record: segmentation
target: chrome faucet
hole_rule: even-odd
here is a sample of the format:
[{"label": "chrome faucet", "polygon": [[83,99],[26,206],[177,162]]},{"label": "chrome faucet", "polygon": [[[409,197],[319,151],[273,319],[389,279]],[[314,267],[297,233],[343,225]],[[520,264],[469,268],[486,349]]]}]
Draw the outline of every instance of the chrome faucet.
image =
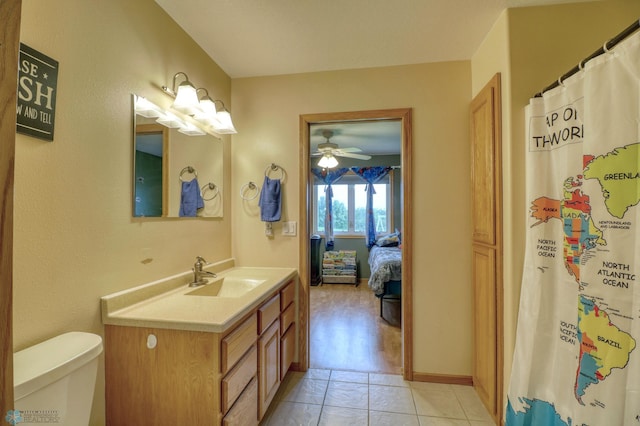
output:
[{"label": "chrome faucet", "polygon": [[206,284],[208,280],[202,277],[207,276],[215,278],[217,276],[215,273],[207,271],[203,271],[203,266],[208,263],[203,257],[197,256],[196,261],[192,269],[194,274],[193,281],[189,283],[189,287],[194,287]]}]

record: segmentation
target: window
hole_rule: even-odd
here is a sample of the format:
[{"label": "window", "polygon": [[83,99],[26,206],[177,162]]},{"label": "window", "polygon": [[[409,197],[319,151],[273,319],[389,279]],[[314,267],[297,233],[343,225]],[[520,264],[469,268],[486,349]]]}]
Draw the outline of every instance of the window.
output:
[{"label": "window", "polygon": [[[364,236],[365,232],[366,192],[366,182],[350,172],[332,185],[333,195],[332,203],[333,207],[333,227],[335,236]],[[392,207],[391,173],[374,185],[375,191],[373,198],[373,207],[377,233],[390,233],[392,217],[391,211]],[[324,234],[325,209],[326,201],[325,194],[326,184],[315,182],[313,192],[314,202],[313,215],[314,233]]]}]

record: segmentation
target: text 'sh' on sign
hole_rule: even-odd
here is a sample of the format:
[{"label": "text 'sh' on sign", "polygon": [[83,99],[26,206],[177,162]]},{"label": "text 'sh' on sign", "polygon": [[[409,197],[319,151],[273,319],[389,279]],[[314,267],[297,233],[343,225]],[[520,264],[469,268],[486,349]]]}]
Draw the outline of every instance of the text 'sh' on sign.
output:
[{"label": "text 'sh' on sign", "polygon": [[20,42],[17,99],[17,132],[49,141],[53,141],[54,135],[55,112],[58,71],[58,62]]}]

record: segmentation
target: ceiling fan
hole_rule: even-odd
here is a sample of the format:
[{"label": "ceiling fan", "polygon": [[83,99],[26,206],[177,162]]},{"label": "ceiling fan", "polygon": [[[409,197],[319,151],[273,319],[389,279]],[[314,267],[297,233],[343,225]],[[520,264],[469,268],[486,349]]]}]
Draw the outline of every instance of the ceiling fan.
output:
[{"label": "ceiling fan", "polygon": [[332,130],[323,130],[322,135],[326,138],[326,142],[318,145],[317,152],[311,154],[311,156],[322,156],[321,160],[317,163],[322,167],[331,168],[337,166],[338,163],[335,157],[344,157],[365,160],[371,160],[371,155],[359,154],[357,153],[363,151],[359,148],[354,147],[340,148],[337,144],[330,142],[330,138],[335,134]]}]

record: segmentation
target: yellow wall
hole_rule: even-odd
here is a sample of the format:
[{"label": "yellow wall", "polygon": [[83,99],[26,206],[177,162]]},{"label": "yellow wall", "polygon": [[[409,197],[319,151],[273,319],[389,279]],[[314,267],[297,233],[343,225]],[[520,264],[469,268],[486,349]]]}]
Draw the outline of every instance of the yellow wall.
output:
[{"label": "yellow wall", "polygon": [[488,78],[496,72],[503,72],[503,166],[505,253],[504,259],[505,333],[504,357],[505,361],[505,383],[509,381],[515,337],[523,265],[526,222],[528,204],[524,196],[525,185],[524,138],[524,108],[530,97],[548,85],[633,22],[640,14],[640,3],[634,0],[610,0],[605,2],[594,2],[551,6],[510,9],[503,13],[472,59],[473,93],[477,93]]},{"label": "yellow wall", "polygon": [[[18,134],[16,144],[15,178],[14,283],[14,342],[16,351],[66,331],[77,330],[102,334],[99,298],[110,293],[189,270],[198,254],[213,262],[231,257],[230,195],[225,193],[225,211],[223,220],[165,219],[132,219],[132,143],[131,92],[137,93],[166,106],[172,101],[156,87],[170,82],[174,73],[184,70],[194,83],[207,88],[212,95],[230,105],[230,78],[151,0],[66,0],[62,2],[25,0],[23,4],[21,42],[59,61],[55,140],[51,143]],[[101,365],[91,424],[104,424],[104,371]],[[225,187],[230,188],[229,141],[225,137]],[[140,263],[145,258],[153,258],[149,264]]]},{"label": "yellow wall", "polygon": [[[243,184],[252,181],[262,184],[265,167],[274,162],[285,168],[287,176],[283,194],[284,205],[283,220],[299,221],[299,116],[303,114],[411,107],[413,111],[413,194],[406,194],[414,200],[413,222],[414,226],[413,274],[414,280],[414,372],[471,375],[470,222],[468,112],[471,90],[470,62],[463,61],[442,63],[242,79],[233,79],[234,120],[239,131],[232,143],[233,193],[237,194]],[[240,265],[274,265],[298,267],[298,238],[282,237],[278,225],[273,239],[266,238],[254,203],[248,203],[234,196],[232,200],[233,220],[233,252]]]}]

